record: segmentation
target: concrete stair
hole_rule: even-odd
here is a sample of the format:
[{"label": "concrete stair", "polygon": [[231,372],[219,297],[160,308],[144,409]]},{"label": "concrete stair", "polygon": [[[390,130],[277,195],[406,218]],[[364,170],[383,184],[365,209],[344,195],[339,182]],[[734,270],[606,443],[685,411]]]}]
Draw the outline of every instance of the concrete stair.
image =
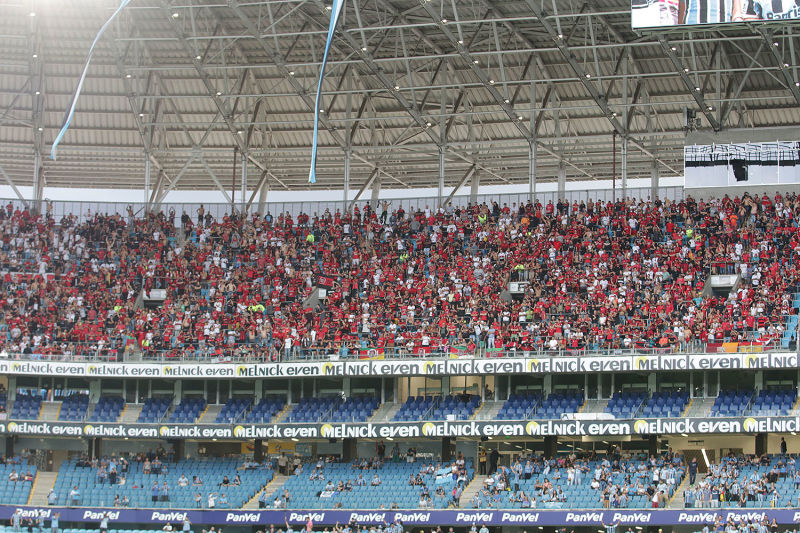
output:
[{"label": "concrete stair", "polygon": [[486,421],[489,420],[495,420],[500,410],[505,402],[503,401],[485,401],[474,416],[474,420]]},{"label": "concrete stair", "polygon": [[243,509],[258,509],[258,502],[262,493],[266,493],[268,507],[272,507],[272,502],[276,493],[279,491],[290,476],[282,475],[275,475],[273,479],[261,490],[256,493],[243,507]]},{"label": "concrete stair", "polygon": [[136,423],[141,412],[144,404],[126,404],[120,416],[119,423],[125,424],[125,423],[129,424]]},{"label": "concrete stair", "polygon": [[60,412],[61,406],[61,402],[44,402],[43,401],[39,419],[43,421],[48,421],[52,422],[57,421]]},{"label": "concrete stair", "polygon": [[459,508],[472,508],[472,500],[475,494],[476,494],[481,490],[485,477],[477,474],[470,483],[464,490],[459,502]]},{"label": "concrete stair", "polygon": [[608,405],[609,401],[608,399],[587,399],[584,405],[580,412],[585,414],[596,413],[603,413]]},{"label": "concrete stair", "polygon": [[703,418],[708,416],[715,401],[715,398],[693,398],[686,412],[685,416]]},{"label": "concrete stair", "polygon": [[377,423],[381,423],[390,421],[400,408],[402,404],[397,404],[390,402],[386,402],[388,403],[381,404],[375,414],[371,417],[370,422]]},{"label": "concrete stair", "polygon": [[201,415],[198,420],[198,423],[205,424],[215,423],[218,415],[224,407],[224,405],[209,405]]},{"label": "concrete stair", "polygon": [[291,404],[293,405],[288,405],[281,411],[273,417],[272,423],[277,423],[286,420],[289,414],[293,411],[297,404]]},{"label": "concrete stair", "polygon": [[684,509],[684,493],[689,486],[689,477],[688,472],[684,477],[682,482],[679,486],[670,500],[667,505],[668,509]]},{"label": "concrete stair", "polygon": [[28,502],[28,505],[39,506],[47,506],[47,497],[51,489],[54,487],[57,475],[57,472],[48,472],[39,470],[36,475]]}]

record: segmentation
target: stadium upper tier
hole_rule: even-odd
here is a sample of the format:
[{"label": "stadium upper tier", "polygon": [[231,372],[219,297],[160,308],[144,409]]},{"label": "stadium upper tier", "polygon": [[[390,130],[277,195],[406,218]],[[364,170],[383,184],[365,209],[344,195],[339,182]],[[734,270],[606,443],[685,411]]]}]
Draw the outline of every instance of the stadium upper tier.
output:
[{"label": "stadium upper tier", "polygon": [[[239,397],[227,399],[213,419],[205,419],[203,423],[286,423],[396,422],[458,420],[471,420],[484,405],[477,395],[454,395],[409,396],[402,404],[381,404],[377,397],[365,396],[342,400],[338,395],[299,399],[296,403],[287,405],[284,397],[267,397],[255,402],[253,398]],[[695,410],[694,417],[787,416],[798,412],[798,398],[796,389],[777,388],[760,390],[721,390],[713,403],[701,411]],[[497,407],[495,420],[543,420],[560,419],[562,415],[582,412],[589,402],[582,390],[574,389],[544,395],[540,393],[513,393]],[[596,405],[605,405],[602,411],[614,419],[651,418],[672,418],[686,416],[691,400],[685,391],[664,390],[651,393],[643,392],[615,393],[610,400],[593,400]],[[205,400],[198,398],[184,398],[176,404],[171,396],[144,399],[136,423],[163,423],[194,424],[199,422],[205,411]],[[136,412],[133,404],[124,404],[119,397],[101,396],[94,406],[83,402],[80,393],[66,397],[55,411],[60,421],[121,422],[125,406]],[[55,420],[47,418],[41,396],[17,394],[12,406],[10,420]],[[377,414],[380,406],[394,406],[396,410],[389,409],[379,419]],[[7,402],[0,399],[0,407],[7,408]]]},{"label": "stadium upper tier", "polygon": [[[205,217],[197,226],[187,215],[184,225],[160,212],[142,218],[96,215],[82,224],[72,215],[58,221],[24,211],[0,210],[2,286],[0,290],[2,349],[12,353],[77,356],[87,354],[119,359],[126,353],[150,357],[254,359],[300,357],[320,352],[350,355],[370,350],[392,354],[467,353],[507,350],[597,350],[620,349],[704,350],[711,343],[755,341],[767,349],[791,345],[797,325],[797,218],[800,214],[800,198],[742,196],[704,202],[604,203],[470,206],[406,213],[400,208],[390,213],[355,208],[352,214],[322,213],[213,220]],[[732,274],[737,280],[725,294],[708,289],[712,273]],[[515,298],[506,290],[511,281],[530,283]],[[318,288],[328,289],[317,304]]]}]

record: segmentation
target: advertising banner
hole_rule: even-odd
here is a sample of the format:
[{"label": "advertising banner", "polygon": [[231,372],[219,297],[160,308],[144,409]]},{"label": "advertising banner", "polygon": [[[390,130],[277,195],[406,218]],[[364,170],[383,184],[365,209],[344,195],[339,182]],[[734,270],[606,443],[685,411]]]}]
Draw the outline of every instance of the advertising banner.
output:
[{"label": "advertising banner", "polygon": [[633,29],[656,28],[663,28],[715,24],[725,24],[749,22],[789,21],[800,20],[800,10],[794,0],[732,0],[725,2],[717,0],[631,0],[631,21]]},{"label": "advertising banner", "polygon": [[366,422],[342,423],[286,423],[264,424],[132,424],[30,421],[0,421],[0,434],[45,437],[172,439],[208,440],[213,439],[242,440],[334,439],[353,438],[369,439],[467,437],[617,436],[667,434],[740,434],[800,432],[800,417],[785,417],[707,418],[648,418],[621,420],[586,420],[476,421],[442,421],[374,423]]},{"label": "advertising banner", "polygon": [[777,142],[701,145],[684,146],[685,174],[685,188],[693,188],[775,185],[795,185],[800,183],[800,143],[795,142],[775,141]]},{"label": "advertising banner", "polygon": [[216,525],[258,525],[283,527],[284,519],[291,524],[304,526],[309,518],[316,525],[344,524],[354,522],[365,525],[401,522],[405,525],[444,525],[463,526],[473,524],[499,526],[526,525],[553,526],[598,526],[619,521],[621,525],[697,525],[699,530],[704,524],[713,524],[718,516],[724,521],[759,521],[776,519],[779,524],[796,524],[800,519],[800,511],[791,509],[627,510],[559,510],[542,509],[520,510],[353,510],[179,510],[28,507],[0,506],[0,520],[7,521],[17,508],[24,518],[42,515],[46,526],[57,511],[61,524],[72,522],[98,522],[106,515],[111,523],[118,524],[179,524],[187,519],[193,524]]},{"label": "advertising banner", "polygon": [[540,357],[454,358],[364,359],[306,362],[251,363],[247,364],[229,363],[102,363],[0,360],[0,373],[10,375],[30,375],[79,377],[217,379],[258,379],[327,376],[357,377],[366,376],[482,375],[616,372],[635,371],[670,371],[750,369],[754,370],[798,368],[798,353],[784,352],[763,352],[759,353],[729,353]]}]

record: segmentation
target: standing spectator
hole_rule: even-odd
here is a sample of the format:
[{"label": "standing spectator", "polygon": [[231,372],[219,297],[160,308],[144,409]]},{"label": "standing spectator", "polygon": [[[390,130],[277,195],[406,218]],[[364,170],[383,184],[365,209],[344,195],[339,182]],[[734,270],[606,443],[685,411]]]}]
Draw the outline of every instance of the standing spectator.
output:
[{"label": "standing spectator", "polygon": [[499,459],[499,453],[496,447],[490,452],[489,461],[489,475],[494,474],[497,470],[498,463]]}]

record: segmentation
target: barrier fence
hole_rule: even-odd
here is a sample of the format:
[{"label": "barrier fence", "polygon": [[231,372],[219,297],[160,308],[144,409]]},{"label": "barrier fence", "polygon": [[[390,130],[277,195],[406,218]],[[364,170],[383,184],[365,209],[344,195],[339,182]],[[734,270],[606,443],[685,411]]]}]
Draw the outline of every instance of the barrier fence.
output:
[{"label": "barrier fence", "polygon": [[[128,217],[128,207],[132,206],[135,217],[141,217],[145,211],[145,204],[129,202],[83,201],[67,201],[55,200],[42,203],[42,213],[46,210],[46,203],[51,203],[52,214],[57,222],[65,215],[73,214],[82,222],[97,213],[104,214],[117,214]],[[326,201],[266,202],[264,213],[268,212],[277,217],[280,213],[288,213],[295,217],[301,213],[322,215],[327,209],[332,213],[342,210],[342,200]],[[186,212],[195,223],[201,204],[205,214],[209,214],[216,220],[232,213],[231,203],[163,202],[159,209],[167,215],[172,209],[175,214],[175,223],[180,224],[181,213]],[[380,213],[384,201],[388,203],[390,212],[402,206],[405,211],[432,209],[436,209],[437,199],[431,196],[409,198],[381,198],[375,209]],[[569,202],[612,201],[615,194],[611,189],[566,190],[563,198]],[[497,202],[502,207],[505,203],[510,207],[527,203],[530,197],[528,193],[480,194],[475,197],[478,204]],[[681,201],[684,197],[683,188],[678,186],[659,188],[659,196],[660,200]],[[625,196],[638,200],[648,200],[651,196],[652,190],[648,187],[628,188]],[[559,200],[557,191],[537,192],[536,199],[544,205],[550,202],[555,203]],[[472,201],[469,195],[453,196],[451,205],[465,207]],[[18,199],[0,199],[0,203],[5,207],[9,202],[16,207],[23,208],[23,203]],[[370,201],[363,198],[356,203],[361,209]],[[250,211],[255,212],[258,205],[252,204]],[[621,191],[617,190],[616,197],[620,199]],[[242,204],[236,204],[235,209],[239,210]],[[28,200],[31,205],[35,202]]]}]

